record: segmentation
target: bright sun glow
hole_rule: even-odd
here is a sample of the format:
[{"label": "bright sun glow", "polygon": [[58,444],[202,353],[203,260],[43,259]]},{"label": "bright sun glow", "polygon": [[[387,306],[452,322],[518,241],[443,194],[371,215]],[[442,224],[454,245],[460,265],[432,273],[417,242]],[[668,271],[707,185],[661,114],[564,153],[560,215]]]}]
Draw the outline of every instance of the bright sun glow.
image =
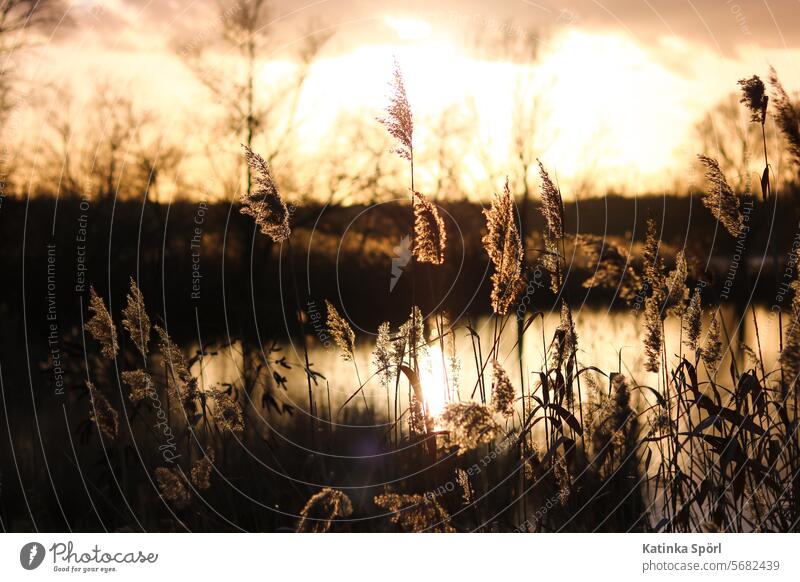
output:
[{"label": "bright sun glow", "polygon": [[383,20],[398,36],[401,40],[410,41],[419,41],[428,38],[432,32],[432,27],[425,21],[409,18],[402,18],[387,16]]},{"label": "bright sun glow", "polygon": [[420,379],[425,398],[427,410],[430,415],[436,417],[442,412],[449,399],[449,381],[445,366],[445,360],[439,347],[434,346],[429,349],[427,354],[420,362]]}]

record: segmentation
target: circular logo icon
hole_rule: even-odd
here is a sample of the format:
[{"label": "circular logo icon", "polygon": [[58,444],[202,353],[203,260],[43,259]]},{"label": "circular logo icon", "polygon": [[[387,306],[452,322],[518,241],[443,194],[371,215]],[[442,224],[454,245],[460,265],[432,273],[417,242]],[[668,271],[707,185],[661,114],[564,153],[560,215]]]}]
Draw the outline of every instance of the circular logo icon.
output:
[{"label": "circular logo icon", "polygon": [[40,566],[45,557],[45,549],[42,544],[35,542],[30,542],[23,546],[20,552],[20,562],[23,568],[27,570],[33,570]]}]

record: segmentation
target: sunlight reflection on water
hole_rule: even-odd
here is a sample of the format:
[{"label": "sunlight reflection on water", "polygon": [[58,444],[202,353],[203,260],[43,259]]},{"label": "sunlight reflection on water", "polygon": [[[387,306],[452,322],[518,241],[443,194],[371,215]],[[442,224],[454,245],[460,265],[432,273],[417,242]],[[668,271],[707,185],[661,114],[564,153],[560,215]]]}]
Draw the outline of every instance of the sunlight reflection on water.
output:
[{"label": "sunlight reflection on water", "polygon": [[[620,371],[642,385],[658,386],[658,376],[644,369],[645,358],[641,341],[642,320],[629,312],[585,308],[574,313],[579,343],[578,360],[581,367],[594,366],[607,373]],[[437,415],[449,400],[478,398],[476,360],[465,321],[455,327],[455,350],[461,366],[457,378],[453,378],[448,358],[443,358],[438,343],[432,344],[421,364],[420,378],[430,412]],[[549,346],[559,321],[559,313],[548,313],[544,319],[544,328],[540,317],[531,325],[524,338],[522,366],[515,346],[517,333],[515,321],[509,321],[501,334],[500,347],[501,361],[518,391],[523,377],[527,386],[534,386],[534,374],[543,368],[544,359],[543,346]],[[314,391],[318,402],[327,402],[329,389],[332,409],[337,410],[358,388],[353,363],[343,360],[335,347],[324,347],[311,337],[308,341],[309,357],[314,370],[322,374]],[[356,342],[356,359],[365,387],[366,400],[382,423],[393,407],[394,381],[388,391],[381,386],[372,363],[373,337],[359,336]],[[308,410],[308,388],[302,365],[303,354],[301,341],[283,343],[283,354],[292,365],[292,370],[279,370],[287,379],[288,391],[275,390],[279,401],[303,410]],[[730,344],[736,351],[737,364],[740,370],[754,366],[738,347],[741,341],[759,352],[751,311],[739,318],[727,307],[724,311],[725,329],[733,338]],[[775,367],[778,354],[777,317],[763,308],[757,310],[760,343],[767,371]],[[237,349],[207,364],[203,370],[202,381],[207,386],[235,379],[241,366],[241,355]],[[680,319],[671,316],[665,323],[667,355],[676,363],[678,354],[694,359],[681,344],[682,336]],[[480,337],[481,356],[485,359],[491,344],[494,325],[492,318],[482,316],[475,325]],[[407,407],[409,396],[407,383],[403,377],[397,396],[401,411]],[[719,372],[723,382],[729,383],[730,351],[728,351]],[[349,402],[348,407],[364,407],[364,400],[360,397]],[[491,383],[491,363],[485,373],[487,392]],[[704,334],[709,324],[706,316],[703,327]],[[723,330],[723,347],[727,344]],[[702,380],[705,372],[699,371]]]}]

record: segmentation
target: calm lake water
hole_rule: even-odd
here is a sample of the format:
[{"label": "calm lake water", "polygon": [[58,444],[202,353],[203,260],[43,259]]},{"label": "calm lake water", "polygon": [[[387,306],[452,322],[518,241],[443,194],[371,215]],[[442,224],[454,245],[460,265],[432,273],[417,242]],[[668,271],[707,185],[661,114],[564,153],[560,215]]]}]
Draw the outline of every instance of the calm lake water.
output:
[{"label": "calm lake water", "polygon": [[[645,357],[641,341],[643,320],[630,311],[613,311],[585,308],[574,312],[579,345],[578,359],[581,367],[592,365],[607,373],[620,371],[638,383],[655,387],[659,385],[658,375],[644,370]],[[344,360],[335,345],[324,346],[313,336],[308,336],[309,356],[313,369],[325,376],[313,389],[316,415],[328,419],[328,401],[335,421],[337,411],[359,386],[355,369],[365,385],[364,392],[368,406],[377,413],[377,422],[385,423],[387,410],[393,409],[394,383],[388,393],[376,376],[372,358],[375,336],[357,335],[355,362]],[[421,364],[421,380],[429,407],[434,414],[450,399],[470,399],[477,382],[475,358],[466,323],[457,324],[455,350],[461,368],[456,375],[447,358],[442,358],[437,340]],[[522,374],[514,346],[517,339],[516,323],[511,321],[501,335],[501,361],[518,389],[524,379],[527,385],[535,386],[534,374],[543,368],[543,333],[545,345],[549,345],[559,321],[559,314],[554,312],[536,320],[525,334]],[[302,342],[296,340],[281,344],[282,352],[293,369],[275,368],[287,378],[288,391],[275,390],[279,404],[285,403],[303,411],[308,411],[308,390],[306,378],[300,363],[304,360]],[[751,310],[742,317],[726,307],[723,311],[724,328],[733,339],[730,343],[740,371],[754,365],[739,347],[742,341],[758,352],[758,344]],[[761,350],[767,371],[775,368],[778,355],[778,317],[763,307],[756,309]],[[204,384],[236,381],[242,360],[239,348],[235,347],[206,363],[203,370]],[[667,355],[676,362],[678,353],[687,354],[687,349],[681,346],[681,327],[679,318],[669,317],[665,323]],[[494,319],[483,316],[475,322],[485,359],[494,334]],[[366,405],[360,394],[350,402],[337,421],[347,423],[347,418]],[[730,384],[729,372],[731,353],[728,349],[719,373],[722,383]],[[405,410],[408,400],[408,383],[403,379],[399,392],[400,411]],[[486,372],[487,390],[491,380],[491,365]],[[708,326],[707,316],[704,320],[702,341]],[[260,402],[260,394],[253,393],[256,405]],[[723,330],[723,348],[728,343]],[[426,327],[434,327],[431,320]],[[785,327],[789,316],[784,316]],[[192,372],[199,373],[197,365]],[[705,373],[700,369],[701,380]],[[693,360],[693,353],[687,358]]]}]

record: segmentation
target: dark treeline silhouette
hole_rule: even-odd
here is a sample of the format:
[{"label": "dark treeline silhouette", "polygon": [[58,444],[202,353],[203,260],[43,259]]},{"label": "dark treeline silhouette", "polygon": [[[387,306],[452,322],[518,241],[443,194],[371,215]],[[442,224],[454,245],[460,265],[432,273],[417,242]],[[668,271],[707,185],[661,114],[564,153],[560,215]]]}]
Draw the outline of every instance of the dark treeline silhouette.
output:
[{"label": "dark treeline silhouette", "polygon": [[[410,213],[404,205],[328,206],[309,204],[293,209],[292,222],[295,235],[291,245],[278,246],[256,232],[251,221],[230,204],[181,201],[168,205],[130,201],[110,202],[40,197],[25,201],[8,197],[0,210],[2,251],[0,262],[5,278],[0,304],[18,330],[25,316],[34,341],[39,320],[44,334],[48,301],[48,273],[53,279],[59,326],[66,331],[81,326],[81,299],[85,308],[90,285],[114,307],[122,305],[130,277],[134,277],[175,338],[196,337],[199,316],[204,334],[277,338],[296,333],[294,318],[283,315],[295,311],[298,298],[304,311],[310,301],[329,299],[345,306],[353,323],[372,330],[387,316],[401,321],[410,306],[409,284],[403,278],[402,238],[411,232]],[[666,262],[671,261],[675,249],[685,249],[695,279],[703,279],[718,289],[736,256],[737,242],[717,226],[697,197],[665,196],[627,197],[609,196],[568,203],[565,208],[566,232],[604,236],[635,257],[645,234],[645,220],[651,216],[660,228]],[[460,201],[442,203],[450,243],[448,267],[436,275],[453,285],[444,305],[454,313],[489,311],[488,259],[480,241],[484,227],[481,204]],[[788,195],[772,227],[778,236],[779,262],[790,250],[799,227],[800,212]],[[581,287],[593,268],[576,252],[572,263],[569,291],[573,297],[586,297],[587,303],[608,304],[614,293],[600,288],[589,292]],[[751,257],[762,257],[769,228],[769,210],[757,204],[751,214],[747,245]],[[525,243],[529,269],[535,269],[540,251],[541,216],[534,207],[527,218],[531,234]],[[755,297],[768,303],[775,298],[770,254],[766,256]],[[552,306],[554,297],[545,287],[533,297],[533,306]],[[431,301],[423,284],[416,292],[423,306]],[[749,294],[752,285],[736,285],[733,290]],[[737,277],[748,277],[747,269],[737,269]],[[398,280],[392,285],[393,263]]]}]

